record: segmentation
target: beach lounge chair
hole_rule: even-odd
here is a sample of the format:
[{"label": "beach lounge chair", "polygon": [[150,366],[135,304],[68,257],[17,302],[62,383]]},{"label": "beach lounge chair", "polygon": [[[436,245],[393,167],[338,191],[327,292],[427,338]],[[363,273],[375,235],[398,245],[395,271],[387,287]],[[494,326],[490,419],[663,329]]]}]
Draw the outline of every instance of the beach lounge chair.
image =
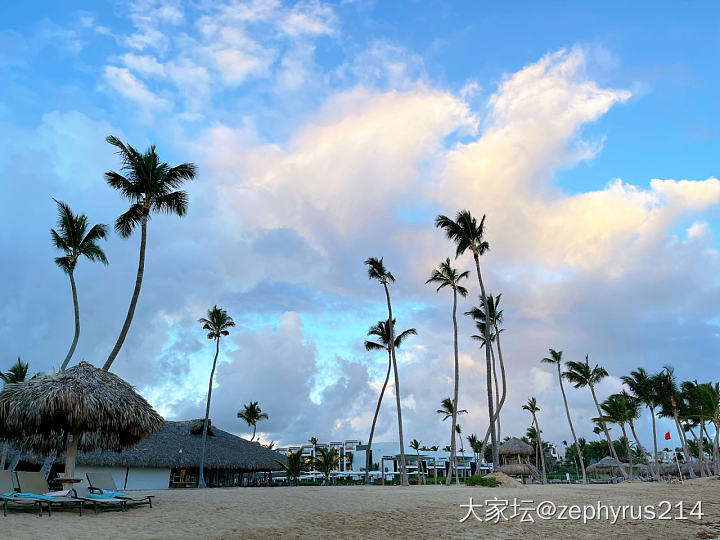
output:
[{"label": "beach lounge chair", "polygon": [[108,472],[98,472],[92,473],[88,472],[86,474],[90,487],[90,492],[107,494],[126,501],[127,505],[135,506],[136,505],[148,504],[152,508],[153,495],[148,495],[136,493],[131,496],[125,493],[119,492],[116,487],[112,475]]},{"label": "beach lounge chair", "polygon": [[2,500],[4,516],[7,516],[8,509],[33,510],[37,510],[39,515],[42,516],[42,507],[43,497],[32,497],[27,494],[21,494],[15,490],[13,479],[13,472],[9,470],[0,470],[0,496]]},{"label": "beach lounge chair", "polygon": [[75,492],[73,497],[83,501],[85,505],[91,505],[97,514],[101,511],[114,510],[127,511],[127,501],[123,499],[120,499],[108,494],[103,494],[91,493],[87,487],[80,486],[72,490]]},{"label": "beach lounge chair", "polygon": [[83,503],[85,501],[70,496],[71,489],[61,495],[55,495],[55,493],[50,493],[50,488],[43,472],[38,472],[16,471],[16,476],[19,489],[22,494],[28,494],[35,497],[39,497],[43,503],[47,504],[50,517],[53,509],[67,508],[72,509],[77,508],[82,517]]}]

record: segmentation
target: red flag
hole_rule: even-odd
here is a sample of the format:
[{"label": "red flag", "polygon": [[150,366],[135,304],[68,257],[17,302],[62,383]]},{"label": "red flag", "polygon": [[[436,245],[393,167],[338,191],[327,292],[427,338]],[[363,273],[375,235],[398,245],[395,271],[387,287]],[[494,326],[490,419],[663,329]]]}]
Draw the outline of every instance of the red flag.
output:
[{"label": "red flag", "polygon": [[671,439],[670,432],[666,432],[665,436],[665,440],[669,440]]}]

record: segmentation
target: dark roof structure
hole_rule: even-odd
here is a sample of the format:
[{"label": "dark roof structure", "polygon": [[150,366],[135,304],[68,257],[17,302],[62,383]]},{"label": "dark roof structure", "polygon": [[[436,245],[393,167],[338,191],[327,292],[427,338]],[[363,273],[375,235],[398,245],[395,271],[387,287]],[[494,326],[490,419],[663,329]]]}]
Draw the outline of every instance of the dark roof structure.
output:
[{"label": "dark roof structure", "polygon": [[[200,461],[203,419],[184,421],[165,421],[161,430],[147,437],[134,447],[118,453],[95,451],[87,453],[79,452],[77,456],[78,465],[126,467],[169,468],[178,467],[197,468]],[[209,424],[206,448],[205,467],[209,469],[232,469],[248,471],[266,471],[283,469],[277,462],[285,463],[285,456],[261,445],[233,435]],[[43,463],[44,456],[34,455],[27,455],[22,458],[27,461]],[[58,455],[56,462],[63,463],[63,456]]]}]

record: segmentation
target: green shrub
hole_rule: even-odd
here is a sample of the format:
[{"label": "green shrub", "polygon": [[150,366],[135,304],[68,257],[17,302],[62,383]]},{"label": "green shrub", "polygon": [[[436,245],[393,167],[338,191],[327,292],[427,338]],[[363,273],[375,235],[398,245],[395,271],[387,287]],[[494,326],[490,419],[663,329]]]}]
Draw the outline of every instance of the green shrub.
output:
[{"label": "green shrub", "polygon": [[497,487],[500,486],[500,482],[494,478],[487,478],[482,475],[474,475],[467,478],[465,484],[469,486]]}]

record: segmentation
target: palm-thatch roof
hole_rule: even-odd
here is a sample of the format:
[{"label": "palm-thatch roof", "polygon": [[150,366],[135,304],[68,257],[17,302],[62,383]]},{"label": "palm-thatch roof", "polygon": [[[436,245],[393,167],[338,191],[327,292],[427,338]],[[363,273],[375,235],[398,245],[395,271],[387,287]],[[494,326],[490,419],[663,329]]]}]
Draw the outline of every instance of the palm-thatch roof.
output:
[{"label": "palm-thatch roof", "polygon": [[501,466],[496,470],[500,470],[499,471],[509,475],[527,475],[538,476],[539,474],[537,469],[532,465],[528,463],[509,463]]},{"label": "palm-thatch roof", "polygon": [[535,453],[531,446],[520,439],[513,437],[508,440],[501,445],[498,450],[500,455],[531,455]]},{"label": "palm-thatch roof", "polygon": [[23,451],[33,451],[41,453],[64,450],[68,433],[79,434],[78,449],[85,452],[96,450],[117,451],[134,446],[148,435],[162,428],[164,420],[134,388],[114,374],[95,367],[85,361],[59,373],[35,377],[25,382],[6,385],[0,392],[0,438],[10,441],[13,446]]},{"label": "palm-thatch roof", "polygon": [[[586,468],[586,472],[591,473],[599,472],[604,471],[615,469],[619,469],[620,465],[617,460],[610,456],[606,456],[597,462],[590,465]],[[623,464],[624,467],[627,464]]]},{"label": "palm-thatch roof", "polygon": [[[120,452],[104,452],[98,451],[78,453],[77,460],[78,465],[95,466],[163,468],[197,468],[200,460],[203,419],[183,421],[165,421],[161,430],[149,436],[134,447]],[[204,466],[208,469],[231,469],[247,471],[265,471],[282,469],[277,462],[285,463],[285,456],[258,444],[236,436],[213,426],[208,433]],[[31,454],[23,457],[26,461],[38,464],[43,462],[44,455]],[[57,463],[61,463],[64,459],[60,454],[57,459]]]}]

